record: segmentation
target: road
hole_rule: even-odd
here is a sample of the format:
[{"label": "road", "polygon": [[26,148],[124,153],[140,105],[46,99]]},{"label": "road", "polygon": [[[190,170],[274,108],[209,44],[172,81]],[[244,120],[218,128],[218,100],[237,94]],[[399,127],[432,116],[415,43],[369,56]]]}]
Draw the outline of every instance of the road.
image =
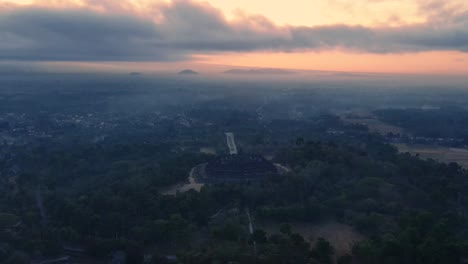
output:
[{"label": "road", "polygon": [[44,226],[48,225],[47,224],[47,219],[45,211],[45,208],[43,204],[43,200],[42,196],[41,187],[38,186],[36,189],[35,196],[36,203],[41,216],[41,224]]},{"label": "road", "polygon": [[278,163],[274,163],[273,165],[275,166],[278,172],[278,173],[282,175],[291,171],[292,170]]},{"label": "road", "polygon": [[199,192],[204,185],[203,183],[197,183],[195,180],[195,170],[200,169],[201,166],[205,166],[202,164],[191,169],[188,179],[189,179],[189,183],[187,183],[177,184],[163,191],[162,190],[162,194],[167,195],[175,195],[179,192],[186,192],[190,190],[194,190]]},{"label": "road", "polygon": [[[250,211],[247,207],[246,212],[249,222],[249,231],[251,236],[252,236],[254,232],[253,223],[250,213]],[[257,256],[257,249],[256,242],[257,241],[253,240],[253,246],[254,252],[254,256]]]},{"label": "road", "polygon": [[237,155],[238,153],[237,147],[235,142],[234,135],[232,132],[229,132],[225,133],[230,154],[233,155]]}]

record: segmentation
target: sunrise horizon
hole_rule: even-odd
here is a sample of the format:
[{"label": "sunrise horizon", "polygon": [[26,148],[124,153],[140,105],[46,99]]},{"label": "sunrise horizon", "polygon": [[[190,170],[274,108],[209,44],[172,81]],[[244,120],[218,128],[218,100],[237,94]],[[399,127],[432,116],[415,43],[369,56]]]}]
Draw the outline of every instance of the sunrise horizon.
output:
[{"label": "sunrise horizon", "polygon": [[415,0],[403,2],[394,0],[322,1],[311,2],[302,0],[296,0],[284,3],[261,1],[130,0],[120,1],[64,0],[53,1],[33,0],[0,0],[0,32],[3,40],[0,46],[0,59],[3,63],[60,64],[72,67],[86,64],[92,69],[104,64],[115,63],[119,69],[127,64],[144,70],[144,65],[166,65],[179,64],[181,69],[190,64],[219,65],[229,65],[233,67],[290,69],[309,71],[328,71],[366,73],[461,75],[468,74],[468,4],[462,1]]}]

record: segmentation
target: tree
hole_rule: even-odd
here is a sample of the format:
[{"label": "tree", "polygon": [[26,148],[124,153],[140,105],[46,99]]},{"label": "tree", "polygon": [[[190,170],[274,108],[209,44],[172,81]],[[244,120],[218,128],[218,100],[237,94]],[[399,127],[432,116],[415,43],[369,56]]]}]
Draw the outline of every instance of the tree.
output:
[{"label": "tree", "polygon": [[312,248],[311,256],[315,259],[321,263],[326,264],[331,264],[332,262],[332,257],[334,254],[334,249],[328,241],[321,237],[317,240],[317,241],[313,249]]},{"label": "tree", "polygon": [[256,242],[259,243],[266,243],[267,241],[266,233],[265,231],[260,229],[256,229],[251,236],[251,240]]},{"label": "tree", "polygon": [[18,222],[18,218],[16,215],[8,213],[0,213],[0,229],[2,229],[7,228],[12,226]]},{"label": "tree", "polygon": [[15,252],[6,260],[6,264],[29,264],[30,262],[29,258],[25,253],[21,252]]},{"label": "tree", "polygon": [[280,232],[285,235],[290,236],[292,233],[292,228],[290,224],[285,223],[280,226]]},{"label": "tree", "polygon": [[353,259],[351,255],[347,254],[346,255],[340,256],[337,261],[337,264],[351,264]]}]

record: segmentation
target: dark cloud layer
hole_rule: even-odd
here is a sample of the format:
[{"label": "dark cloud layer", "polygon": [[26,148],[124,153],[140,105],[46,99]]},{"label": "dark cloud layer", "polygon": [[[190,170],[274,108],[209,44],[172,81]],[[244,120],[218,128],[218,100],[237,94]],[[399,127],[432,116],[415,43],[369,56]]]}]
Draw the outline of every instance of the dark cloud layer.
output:
[{"label": "dark cloud layer", "polygon": [[206,5],[182,1],[177,1],[171,4],[160,6],[158,10],[164,19],[159,24],[146,19],[126,15],[97,13],[87,10],[16,9],[0,13],[0,60],[55,60],[88,61],[120,60],[129,61],[158,61],[182,59],[192,54],[231,51],[277,51],[320,50],[340,48],[360,52],[383,53],[393,53],[444,50],[453,50],[468,52],[468,13],[456,14],[443,24],[432,23],[396,28],[372,28],[347,26],[343,25],[312,27],[277,26],[267,19],[260,16],[245,17],[231,22],[227,21],[219,10]]}]

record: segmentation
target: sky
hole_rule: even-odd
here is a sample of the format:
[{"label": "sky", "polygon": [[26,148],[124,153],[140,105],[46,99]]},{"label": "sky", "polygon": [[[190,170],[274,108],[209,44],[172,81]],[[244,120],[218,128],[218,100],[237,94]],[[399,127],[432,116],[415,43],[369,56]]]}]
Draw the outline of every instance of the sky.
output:
[{"label": "sky", "polygon": [[79,65],[84,68],[115,67],[125,68],[130,65],[134,68],[181,67],[202,64],[332,71],[361,72],[446,74],[468,75],[468,1],[462,0],[228,0],[0,0],[0,63],[37,63],[61,65]]}]

